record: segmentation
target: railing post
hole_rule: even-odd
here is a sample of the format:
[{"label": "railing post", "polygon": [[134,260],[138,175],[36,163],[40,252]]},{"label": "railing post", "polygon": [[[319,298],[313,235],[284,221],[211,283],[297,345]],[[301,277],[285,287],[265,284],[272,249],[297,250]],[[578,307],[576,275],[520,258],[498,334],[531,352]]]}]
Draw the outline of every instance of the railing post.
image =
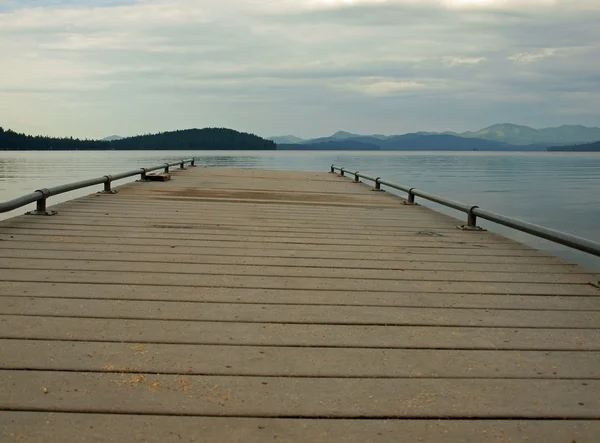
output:
[{"label": "railing post", "polygon": [[469,231],[484,231],[486,230],[482,228],[478,226],[477,225],[477,217],[473,212],[474,209],[478,208],[478,206],[471,206],[467,214],[467,225],[464,225],[458,226],[459,229]]},{"label": "railing post", "polygon": [[406,202],[404,202],[404,204],[409,205],[415,205],[415,195],[413,192],[414,189],[417,189],[415,188],[411,188],[408,192],[408,197]]},{"label": "railing post", "polygon": [[170,164],[166,163],[165,162],[164,173],[169,173],[169,165]]},{"label": "railing post", "polygon": [[354,174],[355,178],[354,181],[355,183],[359,183],[359,175],[358,175],[360,171],[356,171]]},{"label": "railing post", "polygon": [[475,215],[471,212],[468,213],[467,225],[468,227],[473,228],[477,227],[477,216]]},{"label": "railing post", "polygon": [[105,175],[106,180],[104,183],[104,187],[103,191],[98,192],[98,194],[116,194],[118,191],[112,189],[111,185],[112,181],[112,176],[108,175]]},{"label": "railing post", "polygon": [[141,171],[140,179],[136,181],[141,182],[145,182],[150,181],[147,177],[147,169],[145,168],[141,168],[142,173]]},{"label": "railing post", "polygon": [[51,216],[56,214],[56,211],[51,211],[47,210],[46,202],[47,204],[47,199],[50,195],[50,191],[46,188],[35,191],[42,194],[42,198],[36,202],[36,210],[25,213],[28,215],[38,215]]},{"label": "railing post", "polygon": [[381,182],[380,184],[381,177],[377,177],[375,180],[375,186],[374,190],[379,191],[381,191]]},{"label": "railing post", "polygon": [[180,164],[180,168],[178,169],[182,170],[185,170],[184,161],[181,161]]},{"label": "railing post", "polygon": [[330,173],[335,173],[334,166],[334,164],[332,164],[330,168]]},{"label": "railing post", "polygon": [[190,167],[196,167],[195,163],[195,159],[193,158],[192,158],[190,163]]},{"label": "railing post", "polygon": [[340,169],[340,176],[343,177],[345,176],[345,171],[343,167]]}]

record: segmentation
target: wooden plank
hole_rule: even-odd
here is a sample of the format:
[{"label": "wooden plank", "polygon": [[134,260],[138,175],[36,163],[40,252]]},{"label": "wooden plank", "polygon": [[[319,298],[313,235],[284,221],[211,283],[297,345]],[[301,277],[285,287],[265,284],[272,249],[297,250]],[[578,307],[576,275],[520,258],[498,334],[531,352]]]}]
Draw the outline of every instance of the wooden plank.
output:
[{"label": "wooden plank", "polygon": [[442,292],[443,287],[436,288],[439,292],[404,293],[400,292],[356,292],[339,291],[271,289],[179,287],[174,291],[170,286],[128,285],[116,285],[105,287],[99,296],[97,285],[82,283],[4,282],[0,287],[0,295],[34,297],[84,299],[171,301],[182,301],[202,303],[231,303],[246,304],[250,303],[307,305],[376,306],[459,308],[530,310],[600,311],[600,297],[567,295],[562,296],[486,294],[471,294]]},{"label": "wooden plank", "polygon": [[[226,219],[215,212],[204,212],[201,219],[185,213],[161,212],[155,213],[150,216],[136,212],[130,214],[126,216],[119,211],[111,211],[112,207],[91,214],[80,212],[71,214],[69,210],[70,206],[64,206],[54,221],[27,218],[27,224],[33,226],[52,226],[58,221],[62,224],[72,224],[76,226],[84,226],[97,224],[101,226],[120,226],[131,227],[135,226],[158,227],[178,226],[186,229],[197,228],[220,228],[234,230],[272,231],[295,232],[329,232],[333,231],[341,233],[384,233],[389,234],[427,230],[433,230],[441,232],[452,232],[457,231],[457,220],[452,219],[445,223],[427,222],[416,223],[409,219],[397,218],[396,222],[381,223],[375,224],[366,219],[364,223],[330,222],[322,217],[314,217],[306,220],[293,218],[280,219],[274,215],[260,220],[252,219],[248,216],[242,217],[237,213],[228,214]],[[0,226],[19,226],[21,222],[17,222],[13,219],[0,221]]]},{"label": "wooden plank", "polygon": [[[342,224],[369,224],[373,225],[382,224],[392,225],[395,217],[400,219],[435,223],[437,226],[456,222],[457,218],[441,214],[423,206],[416,205],[410,206],[402,205],[403,200],[395,197],[379,204],[368,204],[362,205],[363,201],[351,204],[335,205],[337,197],[333,194],[327,204],[315,204],[308,202],[301,204],[289,202],[259,200],[247,201],[231,199],[171,199],[171,197],[143,196],[128,197],[125,193],[112,196],[92,195],[75,200],[70,204],[60,203],[52,207],[61,210],[60,214],[70,214],[83,213],[104,215],[105,209],[113,209],[120,215],[151,215],[150,201],[160,206],[162,214],[181,214],[204,213],[215,215],[221,213],[234,217],[254,217],[302,221],[317,218],[333,221],[337,220]],[[456,214],[459,218],[463,214],[457,210]],[[354,217],[347,217],[351,213]]]},{"label": "wooden plank", "polygon": [[[203,207],[197,202],[177,207],[163,208],[161,213],[153,213],[148,202],[138,208],[133,208],[131,203],[120,207],[113,203],[104,205],[97,203],[86,206],[54,205],[53,209],[60,210],[59,219],[63,216],[73,217],[77,216],[106,218],[123,217],[138,219],[142,218],[147,220],[153,216],[175,220],[198,222],[198,218],[193,219],[200,214],[206,216],[209,222],[218,220],[219,216],[228,223],[244,220],[251,221],[264,220],[272,222],[288,222],[291,226],[310,225],[337,225],[350,228],[367,227],[373,228],[381,226],[390,228],[394,226],[394,222],[401,226],[436,226],[450,228],[455,228],[460,219],[432,214],[425,212],[411,215],[396,211],[395,207],[387,208],[388,212],[375,217],[371,208],[360,214],[360,207],[343,208],[339,213],[332,213],[328,205],[322,208],[304,207],[296,213],[292,212],[290,208],[275,210],[270,206],[264,205],[253,207],[248,203],[245,207],[231,206],[230,210],[223,208],[228,202],[221,201],[211,203],[210,207]],[[377,212],[383,212],[386,208],[377,207]],[[162,206],[164,201],[155,203]]]},{"label": "wooden plank", "polygon": [[360,325],[485,327],[586,329],[600,328],[600,311],[526,311],[474,309],[421,308],[293,305],[210,303],[205,304],[176,301],[170,302],[97,300],[91,299],[82,299],[75,302],[71,299],[59,298],[9,297],[4,295],[0,300],[0,314],[9,315],[57,316],[63,317],[176,320],[195,321],[224,321],[295,324],[337,324]]},{"label": "wooden plank", "polygon": [[135,200],[140,201],[153,202],[159,205],[165,204],[169,209],[175,207],[174,203],[178,203],[181,205],[187,205],[208,203],[217,204],[221,203],[260,206],[267,208],[272,207],[276,205],[280,207],[284,206],[288,207],[305,208],[334,208],[359,209],[363,210],[368,209],[377,209],[387,207],[393,209],[397,203],[391,202],[387,205],[380,202],[371,202],[366,200],[362,200],[339,202],[337,198],[331,197],[322,201],[316,201],[310,198],[300,199],[275,200],[267,198],[258,198],[253,199],[245,198],[191,197],[171,195],[141,195]]},{"label": "wooden plank", "polygon": [[[158,244],[159,241],[170,241],[172,245],[181,242],[188,244],[195,244],[204,243],[208,244],[229,243],[234,242],[241,247],[248,244],[257,243],[265,245],[278,244],[288,244],[299,245],[303,248],[313,245],[325,245],[333,247],[339,250],[360,251],[372,251],[382,247],[447,247],[471,249],[484,247],[489,250],[508,250],[519,251],[532,249],[517,243],[489,240],[482,238],[456,237],[452,238],[421,236],[410,236],[406,238],[395,238],[388,241],[381,239],[373,239],[369,241],[365,239],[330,239],[326,236],[317,237],[315,236],[305,237],[298,235],[276,236],[238,236],[226,234],[216,235],[194,235],[190,233],[159,233],[145,232],[141,230],[128,233],[127,240],[152,240]],[[71,239],[98,239],[109,238],[113,240],[124,239],[122,232],[96,232],[76,230],[48,230],[8,229],[2,238],[28,239],[35,240],[41,237],[65,237]]]},{"label": "wooden plank", "polygon": [[553,350],[600,351],[600,330],[582,329],[494,328],[389,326],[321,325],[309,325],[260,323],[165,321],[160,320],[82,319],[63,317],[38,317],[10,315],[0,317],[0,338],[19,339],[37,339],[77,341],[102,341],[140,343],[222,344],[227,345],[337,347],[372,348],[495,350]]},{"label": "wooden plank", "polygon": [[63,271],[79,271],[122,272],[135,273],[140,275],[148,273],[155,275],[166,274],[177,277],[190,275],[197,276],[223,276],[274,277],[288,278],[367,280],[371,282],[412,280],[410,281],[460,281],[540,283],[549,284],[586,284],[596,279],[595,275],[578,269],[579,273],[572,272],[562,273],[560,268],[543,273],[515,272],[505,272],[461,270],[446,271],[442,270],[381,269],[339,268],[316,267],[250,266],[245,264],[237,265],[226,264],[176,263],[131,262],[124,264],[123,262],[66,260],[55,259],[42,261],[37,259],[5,258],[0,265],[2,269],[25,270],[53,270],[60,274]]},{"label": "wooden plank", "polygon": [[90,443],[102,443],[108,441],[135,441],[153,443],[170,443],[184,441],[248,443],[260,443],[268,441],[292,443],[332,443],[409,442],[462,443],[539,441],[546,443],[595,443],[600,431],[600,422],[588,420],[546,420],[542,421],[510,420],[382,420],[372,419],[350,420],[329,420],[215,417],[200,417],[143,415],[21,412],[0,412],[0,421],[6,437],[16,442],[43,442],[54,441]]},{"label": "wooden plank", "polygon": [[[106,221],[112,221],[126,218],[129,223],[138,220],[148,219],[154,214],[160,219],[169,218],[176,221],[179,216],[189,223],[201,224],[206,222],[200,219],[192,220],[193,215],[204,214],[207,218],[206,223],[217,222],[220,214],[222,223],[231,224],[242,219],[254,220],[265,219],[275,224],[282,224],[286,222],[296,227],[313,224],[317,221],[325,222],[319,227],[330,228],[336,223],[355,230],[359,227],[372,230],[378,226],[393,228],[395,218],[401,226],[419,227],[426,224],[449,230],[455,229],[457,220],[463,221],[462,213],[457,212],[457,217],[445,216],[423,207],[407,209],[398,202],[391,205],[363,207],[354,205],[350,206],[323,206],[272,204],[246,202],[242,204],[235,201],[182,201],[172,204],[168,199],[162,198],[158,200],[151,198],[122,200],[117,196],[100,196],[92,195],[67,202],[50,206],[60,212],[55,217],[66,222],[81,221],[91,218],[96,218]],[[160,211],[151,211],[156,206],[160,206]],[[29,219],[29,223],[44,223]]]},{"label": "wooden plank", "polygon": [[37,340],[4,340],[0,349],[0,369],[76,371],[83,372],[109,372],[216,375],[322,377],[401,378],[483,378],[600,379],[600,352],[528,351],[488,351],[373,349],[290,347],[181,345],[45,341]]},{"label": "wooden plank", "polygon": [[74,243],[114,243],[134,245],[146,245],[151,243],[157,246],[191,246],[196,248],[215,247],[276,249],[291,248],[300,250],[327,249],[334,249],[348,253],[361,252],[375,252],[379,250],[383,252],[400,252],[410,248],[415,248],[423,252],[433,253],[433,249],[459,249],[471,251],[476,250],[485,250],[485,255],[490,255],[498,251],[504,251],[516,254],[525,254],[538,255],[536,251],[523,246],[509,244],[475,242],[471,243],[455,241],[451,242],[431,242],[425,243],[417,239],[403,242],[399,244],[340,244],[334,241],[318,240],[316,239],[310,242],[295,238],[257,238],[241,241],[231,238],[227,240],[188,239],[169,237],[156,238],[148,234],[137,237],[133,236],[81,236],[70,233],[68,235],[55,231],[46,235],[36,234],[4,234],[1,241],[67,242]]},{"label": "wooden plank", "polygon": [[[266,257],[261,254],[251,255],[226,255],[220,250],[216,249],[209,251],[203,250],[199,253],[189,254],[154,252],[150,253],[128,252],[114,252],[107,246],[103,252],[66,248],[62,249],[16,249],[0,248],[0,258],[4,259],[55,260],[62,260],[114,262],[126,263],[140,263],[218,264],[256,266],[261,266],[328,269],[329,268],[393,270],[397,271],[410,270],[423,270],[489,272],[489,271],[502,272],[548,273],[555,269],[562,274],[581,273],[582,269],[574,265],[564,265],[557,261],[527,263],[525,260],[515,263],[510,259],[493,261],[494,257],[485,257],[469,262],[454,259],[443,261],[443,257],[429,255],[418,261],[408,260],[404,257],[400,260],[370,260],[351,258],[341,255],[337,258],[297,257]],[[214,251],[220,255],[215,255],[210,251]]]},{"label": "wooden plank", "polygon": [[597,395],[600,385],[599,380],[556,380],[404,379],[343,379],[317,378],[167,375],[2,370],[0,374],[3,379],[11,381],[0,387],[0,409],[104,413],[109,410],[119,413],[142,414],[174,414],[249,417],[270,417],[409,418],[427,417],[438,418],[563,418],[576,419],[597,418],[600,400]]},{"label": "wooden plank", "polygon": [[[233,274],[229,275],[154,273],[97,271],[73,270],[16,269],[0,268],[0,280],[9,281],[31,281],[65,283],[71,282],[105,284],[133,285],[137,284],[178,286],[283,289],[327,290],[380,291],[410,291],[417,287],[429,289],[434,281],[443,282],[445,287],[449,287],[451,282],[439,276],[430,280],[427,276],[412,280],[373,280],[365,279],[271,276]],[[518,286],[517,293],[539,293],[547,295],[559,295],[563,294],[582,295],[588,294],[597,295],[597,290],[583,280],[579,283],[561,283],[558,277],[545,282],[536,282],[529,278],[523,278],[524,282],[510,278],[508,273],[493,277],[482,273],[469,276],[473,281],[466,278],[461,282],[460,276],[456,275],[452,278],[460,292],[472,292],[465,289],[471,287],[477,292],[489,292],[512,293],[508,288]]]},{"label": "wooden plank", "polygon": [[[102,285],[144,285],[157,286],[209,288],[281,289],[310,291],[315,290],[388,292],[419,292],[519,294],[542,295],[585,295],[598,296],[598,288],[585,284],[528,283],[514,282],[486,282],[420,281],[380,281],[337,279],[319,279],[284,277],[216,276],[173,275],[169,274],[159,275],[151,274],[81,271],[64,271],[0,269],[0,279],[7,282],[88,283]],[[102,295],[110,289],[101,288]]]},{"label": "wooden plank", "polygon": [[344,248],[334,248],[314,245],[310,248],[300,248],[296,245],[271,245],[267,247],[254,243],[241,248],[235,243],[222,243],[216,246],[209,246],[205,244],[200,247],[183,242],[167,242],[157,241],[156,244],[138,240],[116,239],[79,239],[66,236],[54,237],[41,237],[34,241],[28,236],[5,236],[0,242],[0,249],[21,249],[104,250],[128,252],[154,252],[191,254],[215,251],[215,254],[275,257],[286,256],[302,257],[345,258],[354,257],[365,260],[401,260],[437,256],[443,261],[459,261],[472,262],[480,260],[505,261],[514,259],[518,264],[519,260],[529,263],[537,259],[543,261],[560,261],[555,257],[536,251],[520,250],[516,251],[504,250],[489,251],[485,246],[481,245],[474,248],[422,247],[382,247],[364,251],[349,251]]},{"label": "wooden plank", "polygon": [[[435,232],[423,230],[402,231],[386,235],[382,233],[376,234],[341,234],[337,232],[313,232],[281,231],[277,232],[245,230],[236,230],[221,228],[209,229],[170,228],[139,226],[131,233],[135,238],[155,234],[159,238],[220,240],[254,238],[302,239],[309,241],[321,240],[325,239],[336,240],[341,244],[363,244],[368,241],[376,245],[382,242],[402,242],[406,239],[413,240],[417,239],[425,243],[430,242],[457,242],[455,241],[482,243],[507,243],[505,238],[486,233],[473,233],[456,229],[453,231]],[[42,231],[50,235],[68,234],[73,236],[110,237],[123,233],[123,227],[86,226],[62,224],[61,225],[5,227],[4,231],[8,234],[38,234]]]},{"label": "wooden plank", "polygon": [[[110,230],[116,228],[142,227],[159,229],[164,231],[181,232],[195,231],[206,232],[267,232],[272,233],[283,232],[306,233],[330,233],[350,236],[354,235],[387,236],[410,233],[422,232],[425,228],[416,224],[374,228],[373,226],[339,228],[325,224],[318,226],[307,226],[303,224],[293,224],[272,221],[258,224],[239,224],[217,219],[217,217],[193,221],[176,220],[166,214],[155,214],[158,220],[141,217],[120,217],[119,215],[92,217],[84,215],[71,216],[61,213],[56,221],[38,218],[34,220],[18,221],[11,219],[0,222],[2,227],[37,228],[41,229],[66,227],[97,228],[101,230]],[[471,232],[458,230],[455,226],[437,225],[431,228],[442,234],[461,234],[467,237]],[[497,235],[488,231],[486,235],[493,236]]]}]

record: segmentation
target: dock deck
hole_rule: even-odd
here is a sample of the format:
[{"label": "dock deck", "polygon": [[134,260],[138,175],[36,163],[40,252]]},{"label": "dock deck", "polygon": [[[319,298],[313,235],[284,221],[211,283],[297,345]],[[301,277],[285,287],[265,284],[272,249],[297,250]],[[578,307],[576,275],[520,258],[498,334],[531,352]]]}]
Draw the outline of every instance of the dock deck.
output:
[{"label": "dock deck", "polygon": [[600,427],[600,289],[589,284],[599,276],[493,233],[456,230],[457,220],[424,207],[402,205],[399,197],[333,174],[212,168],[199,167],[173,173],[172,181],[126,184],[114,195],[91,195],[55,206],[57,216],[20,216],[0,223],[0,442],[184,441],[305,442],[598,442]]}]

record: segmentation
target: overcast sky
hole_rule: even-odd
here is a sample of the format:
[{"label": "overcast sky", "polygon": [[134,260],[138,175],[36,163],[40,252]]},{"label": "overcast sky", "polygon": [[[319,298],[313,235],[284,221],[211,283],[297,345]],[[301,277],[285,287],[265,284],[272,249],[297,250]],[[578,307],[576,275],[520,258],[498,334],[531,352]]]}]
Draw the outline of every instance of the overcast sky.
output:
[{"label": "overcast sky", "polygon": [[98,138],[114,134],[130,135],[176,129],[213,126],[228,127],[265,136],[292,134],[305,137],[328,135],[339,129],[363,133],[395,134],[423,130],[476,130],[494,123],[509,122],[539,127],[578,123],[600,127],[600,0],[98,0],[0,0],[0,126],[28,133]]}]

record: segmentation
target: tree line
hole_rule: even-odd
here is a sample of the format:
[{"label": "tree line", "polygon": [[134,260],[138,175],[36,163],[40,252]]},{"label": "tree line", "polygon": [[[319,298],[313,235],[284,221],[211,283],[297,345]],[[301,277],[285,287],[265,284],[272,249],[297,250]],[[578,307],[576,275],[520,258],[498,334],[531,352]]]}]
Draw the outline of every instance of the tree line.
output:
[{"label": "tree line", "polygon": [[33,136],[19,133],[0,127],[0,150],[156,150],[276,150],[276,145],[273,141],[264,139],[253,134],[244,133],[225,128],[215,128],[191,129],[142,135],[109,141],[82,139],[67,137],[60,138],[43,136]]},{"label": "tree line", "polygon": [[598,141],[593,143],[576,145],[571,146],[549,147],[547,151],[552,151],[575,152],[600,152],[600,141]]}]

